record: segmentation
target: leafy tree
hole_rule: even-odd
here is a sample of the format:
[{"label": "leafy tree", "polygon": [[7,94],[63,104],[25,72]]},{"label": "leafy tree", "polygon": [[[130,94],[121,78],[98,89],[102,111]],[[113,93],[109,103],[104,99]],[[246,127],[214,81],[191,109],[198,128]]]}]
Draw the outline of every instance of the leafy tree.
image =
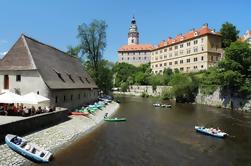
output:
[{"label": "leafy tree", "polygon": [[220,62],[219,63],[219,67],[222,75],[221,80],[222,84],[220,85],[224,88],[229,90],[234,93],[238,94],[239,93],[250,94],[251,92],[250,80],[251,76],[251,50],[248,44],[237,41],[237,42],[232,43],[229,47],[225,49],[225,59]]},{"label": "leafy tree", "polygon": [[[127,81],[129,77],[132,77],[133,78],[135,73],[137,72],[137,68],[134,66],[130,64],[126,63],[116,63],[113,68],[113,72],[115,73],[115,86],[120,87],[121,83],[126,82],[127,82]],[[130,84],[132,83],[132,79],[130,78]]]},{"label": "leafy tree", "polygon": [[171,94],[173,94],[176,99],[177,102],[193,102],[197,93],[198,88],[198,84],[195,79],[185,74],[180,73],[176,73],[175,75],[174,73],[172,80],[171,79],[170,84],[172,87]]},{"label": "leafy tree", "polygon": [[67,54],[74,57],[79,58],[80,58],[81,61],[82,59],[82,57],[79,57],[79,54],[80,50],[79,46],[74,47],[72,46],[68,46],[67,50],[68,48]]},{"label": "leafy tree", "polygon": [[85,68],[88,72],[93,79],[94,77],[94,80],[99,88],[100,89],[105,93],[107,94],[112,88],[113,86],[113,75],[112,66],[111,62],[110,62],[106,60],[103,60],[99,61],[99,66],[98,71],[94,71],[91,64],[87,60],[84,64]]},{"label": "leafy tree", "polygon": [[87,60],[95,72],[95,77],[99,77],[97,75],[98,72],[99,62],[102,60],[103,52],[106,46],[106,34],[107,24],[102,20],[95,20],[88,25],[84,23],[78,27],[78,37],[80,40],[79,48],[82,55],[82,56],[86,55]]},{"label": "leafy tree", "polygon": [[220,32],[222,36],[222,47],[225,48],[230,46],[231,42],[233,42],[237,40],[238,38],[239,30],[237,30],[235,26],[232,24],[228,22],[227,22],[223,24],[222,25],[222,26],[220,30]]},{"label": "leafy tree", "polygon": [[168,85],[171,80],[174,73],[173,73],[172,69],[168,68],[166,69],[164,69],[163,74],[164,80],[164,84],[167,85]]}]

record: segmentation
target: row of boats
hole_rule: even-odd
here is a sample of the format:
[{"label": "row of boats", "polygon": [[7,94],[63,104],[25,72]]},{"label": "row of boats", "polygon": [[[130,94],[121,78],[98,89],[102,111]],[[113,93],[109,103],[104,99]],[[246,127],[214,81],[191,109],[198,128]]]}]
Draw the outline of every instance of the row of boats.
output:
[{"label": "row of boats", "polygon": [[171,108],[172,106],[168,104],[162,104],[157,103],[153,104],[154,107],[158,107]]},{"label": "row of boats", "polygon": [[[50,152],[42,148],[35,144],[30,142],[23,138],[16,135],[10,134],[9,134],[5,136],[5,142],[8,146],[10,148],[14,151],[27,158],[28,159],[37,163],[46,163],[52,160],[53,156],[54,155]],[[98,110],[102,110],[107,104],[112,102],[112,99],[104,98],[99,98],[99,101],[94,103],[94,104],[89,105],[76,110],[69,113],[71,115],[82,115],[86,116],[90,114],[94,114]],[[107,117],[107,113],[104,118],[105,121],[111,122],[115,122],[126,121],[126,118],[111,118]]]}]

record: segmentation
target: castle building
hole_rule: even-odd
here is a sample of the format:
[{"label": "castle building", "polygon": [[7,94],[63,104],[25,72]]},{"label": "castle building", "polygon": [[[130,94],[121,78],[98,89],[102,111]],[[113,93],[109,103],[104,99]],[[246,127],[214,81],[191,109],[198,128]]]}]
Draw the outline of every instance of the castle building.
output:
[{"label": "castle building", "polygon": [[241,41],[244,41],[250,44],[251,44],[251,30],[247,30],[249,31],[245,31],[247,32],[242,36],[240,38]]},{"label": "castle building", "polygon": [[150,62],[151,52],[152,48],[153,50],[153,46],[150,44],[139,44],[139,33],[137,27],[136,21],[134,17],[133,18],[129,29],[128,36],[128,44],[123,46],[119,48],[118,53],[118,62],[121,63],[125,62],[133,65],[138,66],[142,64],[148,63]]},{"label": "castle building", "polygon": [[221,35],[213,30],[209,28],[207,24],[204,24],[200,29],[194,29],[187,33],[178,35],[174,38],[169,37],[167,40],[161,42],[152,50],[151,57],[151,69],[155,74],[159,73],[163,73],[164,69],[169,68],[173,70],[176,69],[180,70],[182,72],[194,72],[202,70],[207,70],[210,66],[214,65],[218,61],[219,61],[222,56]]}]

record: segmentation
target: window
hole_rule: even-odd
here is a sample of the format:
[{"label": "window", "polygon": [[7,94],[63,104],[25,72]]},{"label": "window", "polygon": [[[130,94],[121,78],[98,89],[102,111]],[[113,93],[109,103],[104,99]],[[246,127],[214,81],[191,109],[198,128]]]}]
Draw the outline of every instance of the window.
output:
[{"label": "window", "polygon": [[133,60],[135,60],[135,57],[133,57]]},{"label": "window", "polygon": [[172,56],[172,53],[169,53],[169,58],[173,57]]},{"label": "window", "polygon": [[194,40],[194,45],[198,44],[198,40]]},{"label": "window", "polygon": [[187,54],[190,54],[191,52],[191,50],[189,49],[187,49]]},{"label": "window", "polygon": [[178,49],[178,46],[175,46],[175,49]]},{"label": "window", "polygon": [[39,91],[37,91],[38,96],[39,95]]},{"label": "window", "polygon": [[169,62],[170,67],[172,64],[172,62]]},{"label": "window", "polygon": [[167,66],[167,63],[164,63],[164,66]]},{"label": "window", "polygon": [[183,48],[183,44],[180,44],[180,48]]},{"label": "window", "polygon": [[202,70],[204,66],[202,64],[201,66]]},{"label": "window", "polygon": [[55,103],[59,102],[58,101],[58,97],[56,95],[55,99]]},{"label": "window", "polygon": [[162,67],[162,64],[160,64],[160,67]]},{"label": "window", "polygon": [[201,61],[205,60],[204,59],[203,55],[201,58]]},{"label": "window", "polygon": [[86,80],[89,84],[90,82],[87,77]]},{"label": "window", "polygon": [[169,47],[169,51],[173,50],[172,49],[172,47]]},{"label": "window", "polygon": [[167,52],[167,49],[164,49],[164,52]]},{"label": "window", "polygon": [[156,51],[155,54],[158,54],[158,51]]},{"label": "window", "polygon": [[195,63],[197,61],[197,57],[195,57],[194,60]]},{"label": "window", "polygon": [[70,80],[74,83],[75,83],[75,82],[70,74],[67,74]]},{"label": "window", "polygon": [[62,76],[61,73],[58,72],[54,69],[53,69],[56,73],[58,77],[59,77],[61,81],[65,82],[65,81]]},{"label": "window", "polygon": [[201,38],[201,43],[203,43],[203,38]]},{"label": "window", "polygon": [[187,42],[187,46],[190,46],[190,42]]},{"label": "window", "polygon": [[164,51],[160,50],[160,54],[161,53]]},{"label": "window", "polygon": [[66,99],[66,96],[64,94],[64,99],[63,99],[65,103]]},{"label": "window", "polygon": [[182,67],[181,66],[180,71],[183,71],[185,69]]},{"label": "window", "polygon": [[175,64],[178,64],[178,61],[175,61]]},{"label": "window", "polygon": [[194,69],[197,69],[197,66],[194,66]]},{"label": "window", "polygon": [[190,59],[187,59],[187,63],[190,63]]},{"label": "window", "polygon": [[146,60],[146,57],[143,58]]},{"label": "window", "polygon": [[167,55],[164,55],[164,59],[168,58],[167,57]]},{"label": "window", "polygon": [[122,56],[122,60],[125,60],[123,58]]},{"label": "window", "polygon": [[180,64],[183,64],[183,60],[180,60]]},{"label": "window", "polygon": [[204,47],[202,45],[201,47],[201,51],[204,51]]},{"label": "window", "polygon": [[198,52],[198,48],[196,47],[194,47],[194,52]]},{"label": "window", "polygon": [[16,75],[16,82],[21,82],[21,75]]},{"label": "window", "polygon": [[158,67],[158,64],[156,64],[155,67]]},{"label": "window", "polygon": [[80,81],[84,84],[84,82],[80,76],[79,77]]}]

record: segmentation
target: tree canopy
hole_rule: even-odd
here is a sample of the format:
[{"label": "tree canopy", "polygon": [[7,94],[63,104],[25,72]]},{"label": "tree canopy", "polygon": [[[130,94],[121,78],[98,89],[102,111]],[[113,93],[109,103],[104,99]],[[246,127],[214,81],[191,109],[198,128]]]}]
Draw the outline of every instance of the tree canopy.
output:
[{"label": "tree canopy", "polygon": [[238,38],[239,30],[237,30],[235,26],[232,24],[228,22],[227,22],[223,24],[222,25],[222,26],[220,30],[220,32],[222,36],[222,47],[225,48],[230,46],[231,42],[233,42],[237,40]]}]

